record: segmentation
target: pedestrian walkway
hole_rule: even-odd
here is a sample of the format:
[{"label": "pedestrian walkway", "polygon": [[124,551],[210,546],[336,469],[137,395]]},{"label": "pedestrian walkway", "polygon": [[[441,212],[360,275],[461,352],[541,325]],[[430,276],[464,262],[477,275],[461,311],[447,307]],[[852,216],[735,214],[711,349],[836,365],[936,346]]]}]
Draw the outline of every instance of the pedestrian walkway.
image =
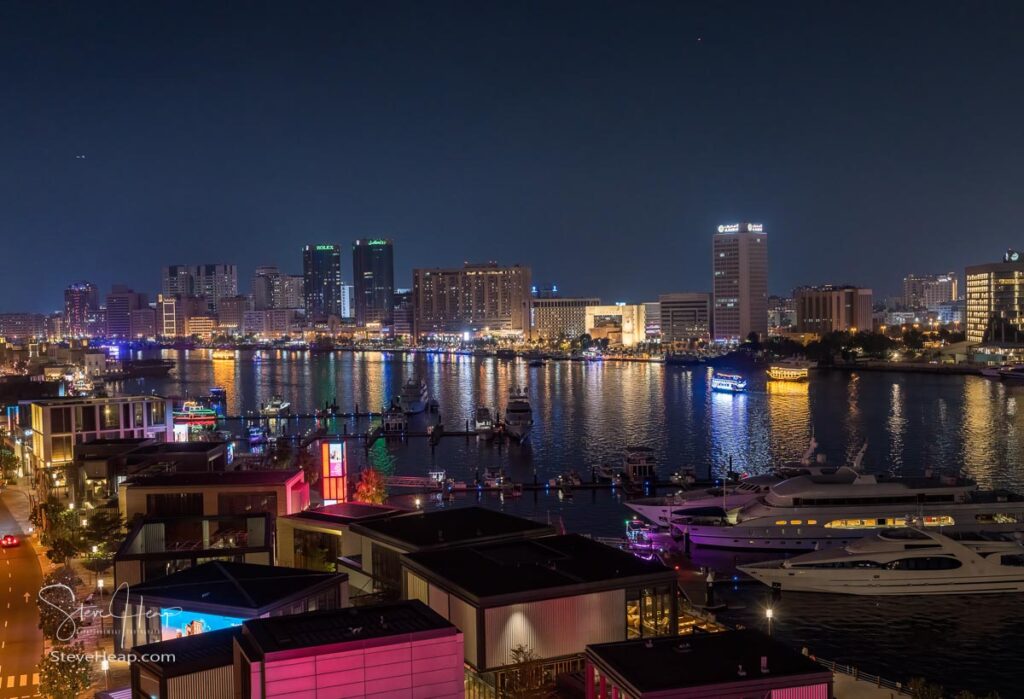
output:
[{"label": "pedestrian walkway", "polygon": [[13,675],[4,676],[0,675],[0,688],[7,689],[35,686],[39,685],[39,673],[32,673],[31,675],[27,674]]}]

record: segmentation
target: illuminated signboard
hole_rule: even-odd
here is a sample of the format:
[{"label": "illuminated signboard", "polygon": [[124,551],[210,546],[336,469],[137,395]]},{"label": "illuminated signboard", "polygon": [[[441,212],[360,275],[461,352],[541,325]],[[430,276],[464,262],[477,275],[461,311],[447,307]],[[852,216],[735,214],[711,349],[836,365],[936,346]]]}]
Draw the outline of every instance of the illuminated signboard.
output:
[{"label": "illuminated signboard", "polygon": [[345,443],[324,441],[321,445],[322,465],[322,495],[326,504],[332,504],[338,502],[343,502],[347,500],[347,461]]},{"label": "illuminated signboard", "polygon": [[382,246],[387,245],[387,241],[383,239],[376,239],[368,241],[368,246]]},{"label": "illuminated signboard", "polygon": [[209,613],[200,613],[184,610],[179,607],[160,608],[161,630],[161,640],[169,640],[234,627],[241,626],[245,619],[225,616]]},{"label": "illuminated signboard", "polygon": [[731,233],[740,232],[741,228],[751,232],[763,232],[763,224],[759,224],[751,223],[743,224],[735,223],[737,224],[719,225],[717,229],[718,233]]},{"label": "illuminated signboard", "polygon": [[317,245],[315,250],[322,251],[333,251],[335,247],[334,245]]}]

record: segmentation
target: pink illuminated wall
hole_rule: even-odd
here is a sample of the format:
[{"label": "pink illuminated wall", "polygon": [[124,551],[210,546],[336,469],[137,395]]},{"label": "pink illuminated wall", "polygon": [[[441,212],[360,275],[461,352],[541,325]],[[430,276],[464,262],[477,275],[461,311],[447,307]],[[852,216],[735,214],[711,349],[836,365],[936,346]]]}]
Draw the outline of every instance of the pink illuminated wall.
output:
[{"label": "pink illuminated wall", "polygon": [[[442,636],[412,639],[406,635],[346,644],[344,649],[331,652],[318,653],[316,648],[304,649],[305,655],[270,653],[261,665],[253,664],[253,696],[262,699],[359,699],[371,697],[375,699],[455,699],[464,697],[463,670],[463,638],[461,633],[447,633]],[[265,686],[265,692],[261,695],[258,687]]]}]

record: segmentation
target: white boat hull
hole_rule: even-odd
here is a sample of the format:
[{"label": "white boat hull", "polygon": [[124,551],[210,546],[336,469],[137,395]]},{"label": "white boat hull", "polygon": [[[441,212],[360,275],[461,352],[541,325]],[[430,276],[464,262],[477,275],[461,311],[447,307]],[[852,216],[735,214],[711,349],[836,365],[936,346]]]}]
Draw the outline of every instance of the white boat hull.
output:
[{"label": "white boat hull", "polygon": [[833,569],[829,570],[803,570],[780,567],[765,567],[755,564],[739,568],[764,584],[783,591],[813,592],[875,596],[934,595],[959,594],[990,594],[1024,592],[1024,568],[1012,569],[1004,573],[965,575],[962,570],[920,572],[916,571],[879,571],[870,569],[858,570]]}]

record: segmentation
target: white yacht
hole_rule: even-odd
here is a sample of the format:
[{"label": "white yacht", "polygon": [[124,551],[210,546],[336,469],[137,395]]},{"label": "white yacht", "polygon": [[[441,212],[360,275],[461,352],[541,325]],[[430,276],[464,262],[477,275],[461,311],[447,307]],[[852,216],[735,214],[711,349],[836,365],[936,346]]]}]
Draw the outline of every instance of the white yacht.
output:
[{"label": "white yacht", "polygon": [[[767,494],[771,486],[793,476],[834,471],[835,467],[825,466],[824,454],[814,456],[819,444],[812,438],[810,444],[799,460],[784,463],[773,469],[770,473],[738,479],[734,478],[719,485],[691,490],[684,489],[668,495],[633,499],[624,504],[645,519],[661,527],[668,527],[673,517],[685,515],[683,511],[692,508],[719,508],[727,512],[742,507],[762,495]],[[853,468],[859,469],[867,446],[866,442],[853,461]]]},{"label": "white yacht", "polygon": [[424,412],[427,406],[428,400],[428,392],[427,387],[424,381],[410,378],[403,386],[399,399],[399,403],[403,411],[407,414],[416,414]]},{"label": "white yacht", "polygon": [[883,530],[845,546],[812,552],[789,559],[741,565],[739,569],[763,583],[782,590],[882,596],[893,595],[984,594],[1024,591],[1024,551],[1019,540],[1009,535],[974,534],[951,537],[926,528],[914,527],[905,529]]},{"label": "white yacht", "polygon": [[732,549],[808,550],[847,544],[882,529],[906,526],[914,516],[922,518],[925,527],[943,527],[946,532],[972,532],[983,531],[1012,532],[1024,530],[1024,497],[1005,491],[979,491],[975,482],[955,477],[896,478],[863,474],[845,465],[834,472],[796,476],[770,486],[769,492],[734,510],[719,509],[719,516],[711,520],[705,507],[692,514],[686,509],[673,512],[671,526],[674,537],[689,537],[691,543],[702,546]]},{"label": "white yacht", "polygon": [[532,407],[527,393],[517,387],[511,387],[509,398],[506,408],[504,425],[506,433],[511,437],[522,443],[527,437],[533,425]]},{"label": "white yacht", "polygon": [[290,415],[291,411],[291,404],[279,395],[274,395],[269,402],[261,407],[261,414],[266,417],[278,417]]}]

